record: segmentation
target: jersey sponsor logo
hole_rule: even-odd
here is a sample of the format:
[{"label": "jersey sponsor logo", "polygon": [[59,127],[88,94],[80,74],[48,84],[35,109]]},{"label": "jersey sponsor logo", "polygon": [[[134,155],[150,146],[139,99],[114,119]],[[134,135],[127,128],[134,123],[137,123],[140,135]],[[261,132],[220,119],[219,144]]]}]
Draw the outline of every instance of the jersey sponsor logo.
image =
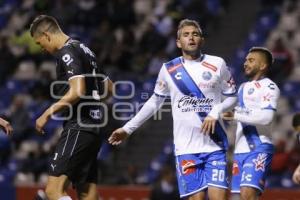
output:
[{"label": "jersey sponsor logo", "polygon": [[232,175],[238,175],[240,172],[237,162],[238,161],[234,161],[233,163],[232,170]]},{"label": "jersey sponsor logo", "polygon": [[98,109],[93,110],[91,109],[89,113],[90,117],[94,119],[98,119],[97,120],[102,118],[102,116],[100,110]]},{"label": "jersey sponsor logo", "polygon": [[184,175],[188,175],[195,172],[196,170],[195,165],[195,161],[193,160],[182,160],[181,162],[182,174]]},{"label": "jersey sponsor logo", "polygon": [[182,78],[182,73],[181,72],[177,72],[174,76],[177,80],[181,80]]},{"label": "jersey sponsor logo", "polygon": [[241,181],[243,182],[244,181],[251,182],[252,180],[252,174],[246,174],[245,171],[242,173],[242,177]]},{"label": "jersey sponsor logo", "polygon": [[246,167],[251,168],[253,167],[253,163],[245,163],[243,166],[243,168],[248,168]]},{"label": "jersey sponsor logo", "polygon": [[211,110],[213,99],[207,98],[200,98],[188,96],[183,96],[178,102],[178,108],[180,108],[182,112],[208,112]]},{"label": "jersey sponsor logo", "polygon": [[73,57],[72,59],[71,56],[68,54],[64,54],[62,57],[63,62],[65,62],[68,67],[73,61]]},{"label": "jersey sponsor logo", "polygon": [[274,97],[272,94],[268,93],[267,94],[263,96],[263,101],[268,101],[269,102],[270,101],[272,97]]},{"label": "jersey sponsor logo", "polygon": [[94,53],[87,47],[83,44],[81,42],[80,47],[84,52],[86,54],[90,55],[91,57],[95,57]]},{"label": "jersey sponsor logo", "polygon": [[254,88],[250,88],[248,91],[248,95],[250,95],[254,93],[255,89]]},{"label": "jersey sponsor logo", "polygon": [[212,78],[212,74],[210,72],[206,71],[202,73],[202,78],[207,81],[208,81]]},{"label": "jersey sponsor logo", "polygon": [[256,159],[253,159],[253,162],[255,166],[255,171],[259,171],[260,170],[264,172],[265,170],[265,162],[267,158],[267,154],[263,153],[262,153],[258,154],[258,155]]},{"label": "jersey sponsor logo", "polygon": [[67,71],[68,73],[73,75],[75,73],[73,71],[75,70],[72,69]]},{"label": "jersey sponsor logo", "polygon": [[50,164],[51,167],[54,172],[56,165],[52,164]]},{"label": "jersey sponsor logo", "polygon": [[212,165],[215,166],[225,166],[226,164],[226,162],[222,161],[212,161]]},{"label": "jersey sponsor logo", "polygon": [[275,84],[274,83],[271,83],[267,86],[272,90],[276,89],[275,88]]},{"label": "jersey sponsor logo", "polygon": [[217,71],[217,67],[211,64],[204,61],[203,63],[202,61],[202,64],[203,66],[212,70],[215,72]]},{"label": "jersey sponsor logo", "polygon": [[198,85],[199,88],[215,88],[216,86],[216,84],[212,83],[201,83],[201,81]]}]

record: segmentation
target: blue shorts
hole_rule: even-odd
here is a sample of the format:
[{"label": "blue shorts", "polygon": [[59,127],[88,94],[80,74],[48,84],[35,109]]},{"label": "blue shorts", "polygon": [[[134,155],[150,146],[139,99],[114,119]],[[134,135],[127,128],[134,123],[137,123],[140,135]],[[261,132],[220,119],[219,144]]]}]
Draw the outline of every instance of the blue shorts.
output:
[{"label": "blue shorts", "polygon": [[260,193],[262,193],[264,189],[265,182],[266,176],[270,168],[273,155],[273,154],[269,153],[251,152],[250,153],[246,153],[234,154],[234,160],[232,170],[232,183],[231,192],[234,193],[240,193],[240,187],[245,186],[254,188],[258,189]]},{"label": "blue shorts", "polygon": [[188,154],[176,156],[176,168],[178,184],[181,199],[188,196],[207,189],[208,186],[217,187],[227,189],[228,187],[228,177],[226,161],[226,155],[225,151],[214,151],[216,152],[206,153]]}]

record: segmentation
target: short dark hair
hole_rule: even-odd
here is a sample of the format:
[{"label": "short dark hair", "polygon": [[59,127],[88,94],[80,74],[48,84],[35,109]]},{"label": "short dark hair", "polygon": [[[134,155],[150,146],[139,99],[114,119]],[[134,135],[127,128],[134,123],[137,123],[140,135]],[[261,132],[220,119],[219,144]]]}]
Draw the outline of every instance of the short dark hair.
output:
[{"label": "short dark hair", "polygon": [[297,126],[300,126],[300,113],[296,113],[293,117],[292,121],[292,125],[295,129]]},{"label": "short dark hair", "polygon": [[199,31],[201,35],[203,35],[202,32],[202,30],[198,22],[194,20],[186,19],[184,19],[180,21],[178,26],[177,37],[178,38],[179,38],[181,33],[181,29],[186,26],[192,26],[196,27]]},{"label": "short dark hair", "polygon": [[56,33],[60,31],[61,31],[60,27],[57,21],[54,17],[46,15],[39,15],[39,16],[35,18],[33,22],[31,23],[30,28],[30,33],[32,37],[36,35],[40,35],[44,32],[46,31],[52,33]]},{"label": "short dark hair", "polygon": [[260,53],[265,57],[266,63],[268,66],[268,67],[272,66],[272,65],[274,61],[273,56],[270,50],[264,47],[252,47],[249,51],[249,53],[256,52]]}]

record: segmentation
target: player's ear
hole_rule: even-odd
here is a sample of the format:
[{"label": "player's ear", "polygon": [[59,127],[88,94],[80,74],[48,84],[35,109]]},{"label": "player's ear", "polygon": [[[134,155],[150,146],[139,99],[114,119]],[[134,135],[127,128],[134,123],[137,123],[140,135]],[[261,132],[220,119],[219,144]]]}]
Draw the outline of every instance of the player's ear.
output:
[{"label": "player's ear", "polygon": [[266,71],[267,69],[267,65],[268,64],[264,63],[260,66],[260,69]]},{"label": "player's ear", "polygon": [[50,42],[51,38],[50,40],[50,36],[48,32],[43,32],[43,34],[47,41]]},{"label": "player's ear", "polygon": [[201,47],[205,44],[205,40],[203,36],[201,36],[201,42],[200,40],[201,46]]},{"label": "player's ear", "polygon": [[178,38],[176,40],[176,44],[178,48],[182,48],[182,46]]}]

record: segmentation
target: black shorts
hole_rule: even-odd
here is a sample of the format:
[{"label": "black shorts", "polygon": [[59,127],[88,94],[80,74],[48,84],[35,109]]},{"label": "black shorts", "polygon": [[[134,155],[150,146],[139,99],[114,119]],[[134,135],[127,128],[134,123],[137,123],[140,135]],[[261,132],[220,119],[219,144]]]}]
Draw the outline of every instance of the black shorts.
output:
[{"label": "black shorts", "polygon": [[74,187],[86,183],[97,183],[97,155],[101,145],[102,141],[98,133],[97,134],[81,130],[71,129],[64,129],[59,140],[55,151],[53,156],[50,160],[49,173],[50,176],[55,176],[66,175],[72,183]]}]

